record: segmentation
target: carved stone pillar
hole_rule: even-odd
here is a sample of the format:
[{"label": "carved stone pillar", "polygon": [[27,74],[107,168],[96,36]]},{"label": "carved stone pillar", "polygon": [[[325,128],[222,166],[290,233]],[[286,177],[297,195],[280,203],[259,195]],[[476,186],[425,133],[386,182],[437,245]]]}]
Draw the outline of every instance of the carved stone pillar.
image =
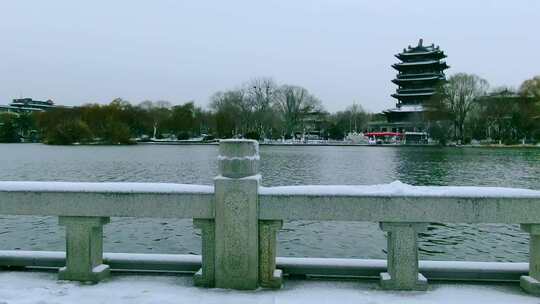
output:
[{"label": "carved stone pillar", "polygon": [[193,220],[195,228],[201,229],[202,235],[202,266],[200,270],[196,273],[194,277],[194,281],[196,286],[205,287],[215,287],[215,224],[213,219],[195,219]]},{"label": "carved stone pillar", "polygon": [[522,224],[521,226],[522,230],[528,232],[530,236],[529,245],[529,276],[522,276],[520,279],[520,284],[521,288],[531,294],[540,295],[540,224]]},{"label": "carved stone pillar", "polygon": [[261,287],[274,288],[280,288],[282,285],[282,271],[276,268],[277,244],[277,233],[282,227],[282,220],[259,220],[259,279]]},{"label": "carved stone pillar", "polygon": [[384,289],[401,290],[427,290],[427,280],[423,275],[418,272],[418,255],[417,234],[426,229],[427,223],[411,223],[389,222],[384,222],[380,224],[382,230],[388,232],[388,247],[387,272],[381,273],[380,280],[381,287]]},{"label": "carved stone pillar", "polygon": [[258,201],[258,191],[260,180],[258,173],[259,156],[258,151],[258,142],[251,140],[224,140],[220,142],[219,166],[221,175],[215,178],[215,286],[219,288],[242,289],[254,289],[258,287],[259,262]]},{"label": "carved stone pillar", "polygon": [[60,269],[59,275],[59,279],[63,280],[86,281],[92,281],[96,282],[108,276],[110,272],[109,266],[103,264],[103,248],[102,244],[103,232],[103,226],[111,220],[107,217],[89,217],[61,216],[58,223],[66,227],[66,266]]}]

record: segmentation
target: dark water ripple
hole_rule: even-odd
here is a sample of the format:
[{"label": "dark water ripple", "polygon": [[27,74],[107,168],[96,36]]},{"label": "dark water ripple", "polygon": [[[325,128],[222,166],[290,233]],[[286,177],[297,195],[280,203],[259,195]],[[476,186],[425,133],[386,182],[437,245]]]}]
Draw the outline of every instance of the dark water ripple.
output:
[{"label": "dark water ripple", "polygon": [[[523,149],[384,147],[261,147],[263,184],[267,186],[310,184],[366,184],[387,183],[396,180],[415,185],[470,185],[505,186],[540,189],[540,149]],[[35,144],[0,144],[0,180],[109,181],[168,182],[211,184],[217,168],[217,146],[136,146],[126,147],[88,146],[58,147]],[[422,259],[443,260],[504,261],[526,261],[528,252],[528,236],[516,225],[431,223],[426,231],[420,235],[420,255]],[[340,257],[384,258],[386,253],[386,239],[376,223],[289,221],[279,235],[279,256]],[[200,254],[200,233],[192,228],[192,220],[113,218],[111,223],[105,226],[105,250],[112,252],[175,253]],[[0,236],[3,249],[42,250],[65,250],[64,227],[58,226],[56,217],[0,216]]]}]

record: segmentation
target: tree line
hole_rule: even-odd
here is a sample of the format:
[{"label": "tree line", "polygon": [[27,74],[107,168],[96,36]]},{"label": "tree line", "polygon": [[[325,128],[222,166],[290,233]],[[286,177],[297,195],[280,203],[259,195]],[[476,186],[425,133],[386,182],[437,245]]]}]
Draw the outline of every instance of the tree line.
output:
[{"label": "tree line", "polygon": [[463,143],[468,143],[474,140],[493,142],[498,142],[506,144],[527,143],[535,143],[540,141],[540,76],[534,77],[523,82],[517,90],[506,87],[497,87],[490,90],[488,81],[474,74],[459,73],[449,77],[447,81],[438,88],[437,93],[427,104],[426,118],[429,124],[430,136],[443,144],[451,140]]},{"label": "tree line", "polygon": [[[270,78],[256,78],[234,89],[217,92],[211,96],[209,106],[204,109],[191,101],[180,105],[173,105],[167,101],[144,101],[136,105],[118,97],[108,104],[88,104],[71,108],[58,108],[44,112],[22,113],[0,113],[0,142],[39,141],[50,144],[94,143],[113,144],[132,144],[135,139],[142,140],[166,138],[186,139],[200,137],[205,139],[240,137],[256,139],[288,139],[316,133],[319,138],[341,140],[350,132],[362,132],[368,129],[368,121],[385,119],[383,115],[366,113],[359,104],[353,104],[343,111],[331,113],[325,110],[320,100],[305,88],[287,84],[279,85]],[[488,82],[477,75],[459,73],[451,76],[437,88],[437,94],[425,104],[426,111],[420,119],[427,123],[428,135],[443,145],[451,141],[467,143],[473,140],[511,144],[526,142],[531,143],[540,142],[540,75],[524,81],[518,89],[499,87],[490,90]]]},{"label": "tree line", "polygon": [[187,139],[196,137],[217,138],[245,137],[255,139],[286,139],[316,131],[320,137],[332,139],[342,139],[349,131],[361,131],[366,128],[369,116],[359,105],[354,104],[346,110],[335,113],[326,112],[319,99],[303,87],[285,84],[280,86],[270,78],[256,78],[237,88],[218,92],[212,95],[207,109],[198,106],[192,101],[179,105],[173,105],[167,101],[144,101],[135,105],[119,97],[108,104],[87,104],[71,108],[57,108],[43,112],[37,112],[22,114],[4,113],[0,115],[0,142],[18,142],[21,138],[40,141],[50,144],[95,143],[114,144],[130,144],[136,139],[165,138]]}]

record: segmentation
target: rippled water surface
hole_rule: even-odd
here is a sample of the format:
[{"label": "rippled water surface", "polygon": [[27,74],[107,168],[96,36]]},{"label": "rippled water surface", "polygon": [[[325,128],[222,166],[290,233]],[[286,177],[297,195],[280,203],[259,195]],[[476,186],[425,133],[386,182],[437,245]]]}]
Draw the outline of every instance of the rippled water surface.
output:
[{"label": "rippled water surface", "polygon": [[[349,147],[261,146],[261,168],[264,186],[303,184],[367,184],[386,183],[396,180],[415,185],[474,185],[505,186],[540,189],[540,149],[485,148],[387,147]],[[0,144],[0,180],[109,181],[168,182],[210,184],[217,171],[217,146],[84,146],[60,147],[37,144]],[[520,231],[518,225],[502,225],[486,224],[480,225],[431,223],[427,232],[420,235],[420,254],[422,259],[445,260],[511,261],[526,261],[528,249],[528,236]],[[286,222],[279,236],[279,256],[339,257],[385,258],[386,243],[384,235],[375,223],[351,222],[324,222],[293,221]],[[111,252],[170,253],[201,253],[199,232],[193,229],[191,220],[115,218],[105,228],[105,250]],[[0,216],[1,249],[46,250],[65,250],[64,231],[53,217],[28,217]]]}]

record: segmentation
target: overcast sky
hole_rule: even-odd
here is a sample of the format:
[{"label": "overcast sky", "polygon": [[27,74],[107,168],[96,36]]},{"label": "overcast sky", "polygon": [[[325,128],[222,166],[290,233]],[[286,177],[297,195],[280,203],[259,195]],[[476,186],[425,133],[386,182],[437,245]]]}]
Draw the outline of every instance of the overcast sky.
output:
[{"label": "overcast sky", "polygon": [[395,106],[395,100],[389,96],[396,87],[390,82],[396,72],[390,67],[397,59],[392,56],[408,45],[415,45],[421,37],[426,44],[436,43],[448,54],[449,75],[459,72],[475,73],[488,80],[492,86],[506,85],[516,87],[524,80],[540,73],[540,0],[478,1],[467,0],[435,1],[284,0],[280,1],[168,1],[162,0],[146,1],[1,0],[0,8],[0,105],[20,96],[54,100],[57,104],[77,105],[89,102],[107,103],[117,96],[135,103],[145,100],[167,100],[175,104],[192,100],[205,107],[213,92],[234,88],[254,77],[268,76],[278,82],[303,86],[321,99],[327,110],[334,111],[343,109],[355,101],[371,112]]}]

